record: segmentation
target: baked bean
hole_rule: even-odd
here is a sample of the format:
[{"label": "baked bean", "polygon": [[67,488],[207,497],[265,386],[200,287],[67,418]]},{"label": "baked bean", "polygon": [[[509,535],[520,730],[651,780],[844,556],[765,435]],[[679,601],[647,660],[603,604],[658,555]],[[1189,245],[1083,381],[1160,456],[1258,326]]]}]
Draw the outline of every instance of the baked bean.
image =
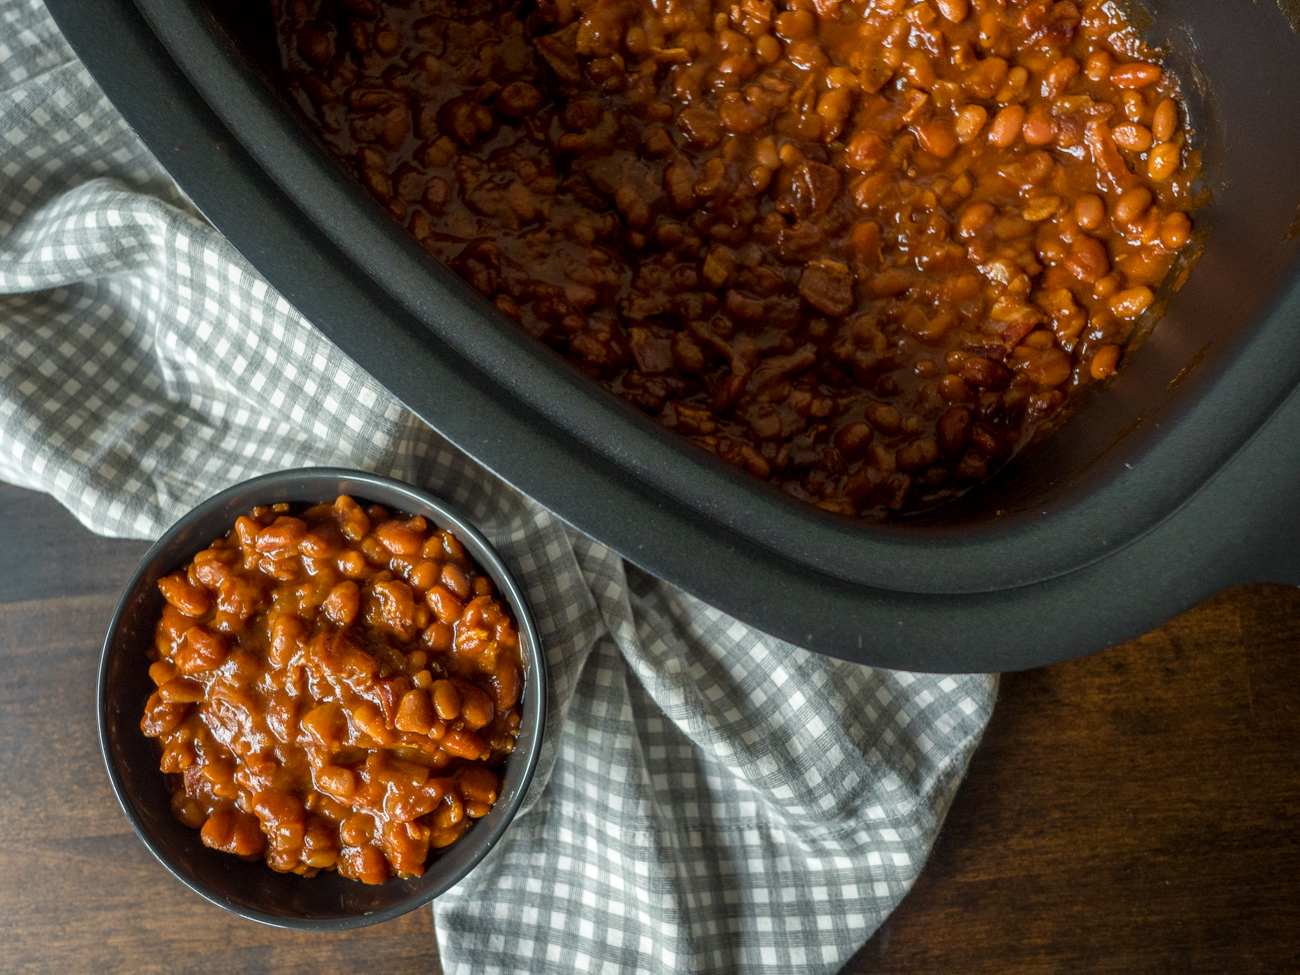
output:
[{"label": "baked bean", "polygon": [[911,471],[923,470],[933,464],[939,457],[940,453],[938,444],[932,439],[924,437],[912,441],[899,448],[895,456],[896,465],[900,470]]},{"label": "baked bean", "polygon": [[459,539],[452,533],[442,529],[439,533],[446,558],[451,562],[462,567],[469,567],[470,561],[467,553]]},{"label": "baked bean", "polygon": [[1057,133],[1057,126],[1050,113],[1046,107],[1039,105],[1028,112],[1022,127],[1022,133],[1027,143],[1032,146],[1044,146],[1054,141]]},{"label": "baked bean", "polygon": [[[634,0],[534,5],[528,15],[493,2],[469,15],[448,0],[369,0],[374,15],[359,19],[340,6],[303,0],[274,9],[285,74],[326,143],[437,258],[443,259],[501,312],[614,392],[722,459],[830,511],[878,515],[941,503],[1011,456],[1066,404],[1065,384],[1050,386],[1066,359],[1076,380],[1089,380],[1085,324],[1128,286],[1158,285],[1187,229],[1167,214],[1197,178],[1182,162],[1178,80],[1158,65],[1117,6],[1098,0],[1015,4],[943,0],[849,5],[798,0],[776,6],[763,0],[677,11]],[[423,597],[410,622],[431,662],[473,643],[435,587],[463,603],[488,590],[449,581],[443,566],[471,567],[424,541],[418,553],[389,549],[401,521],[343,504],[333,521],[364,564],[301,538],[366,592],[387,568]],[[947,457],[938,424],[953,403],[979,414],[968,455]],[[960,351],[991,364],[979,384],[926,366]],[[866,401],[895,409],[897,426],[881,426],[861,408]],[[296,564],[279,557],[267,573],[287,580]],[[929,457],[926,441],[940,446],[932,465],[900,471]],[[434,827],[438,842],[453,840],[457,824]]]},{"label": "baked bean", "polygon": [[1110,73],[1109,79],[1112,84],[1120,88],[1129,89],[1143,88],[1156,83],[1163,77],[1163,71],[1158,65],[1139,62],[1135,62],[1114,68]]},{"label": "baked bean", "polygon": [[[852,93],[845,89],[837,88],[826,92],[819,98],[816,109],[817,113],[822,118],[821,137],[823,141],[831,141],[839,135],[852,109],[853,101]],[[761,126],[763,119],[755,111],[752,124],[741,131],[753,131]]]},{"label": "baked bean", "polygon": [[1112,73],[1113,60],[1110,54],[1104,50],[1098,50],[1091,53],[1085,61],[1083,70],[1086,76],[1094,82],[1100,82],[1108,79]]},{"label": "baked bean", "polygon": [[972,398],[969,386],[961,376],[951,374],[943,377],[939,385],[939,393],[944,400],[954,403],[966,402]]},{"label": "baked bean", "polygon": [[1122,351],[1120,347],[1112,344],[1101,347],[1092,357],[1089,368],[1092,378],[1099,381],[1105,379],[1115,371]]},{"label": "baked bean", "polygon": [[455,757],[468,760],[477,760],[485,757],[487,750],[482,738],[470,731],[462,729],[452,729],[447,731],[440,743],[440,747],[449,754]]},{"label": "baked bean", "polygon": [[1142,123],[1148,120],[1148,105],[1145,97],[1140,90],[1126,90],[1121,93],[1121,100],[1125,117],[1132,123]]},{"label": "baked bean", "polygon": [[439,584],[430,587],[425,596],[427,603],[441,622],[450,624],[459,620],[464,610],[464,603],[444,585]]},{"label": "baked bean", "polygon": [[1113,212],[1113,218],[1116,225],[1122,226],[1132,225],[1146,213],[1153,201],[1153,196],[1150,190],[1145,187],[1137,187],[1122,194],[1115,205]]},{"label": "baked bean", "polygon": [[349,846],[361,847],[371,844],[375,838],[376,823],[374,817],[362,812],[357,812],[346,817],[340,825],[339,836],[342,842]]},{"label": "baked bean", "polygon": [[[285,667],[302,647],[307,635],[307,625],[297,617],[286,614],[277,618],[270,628],[270,643],[268,655],[274,666]],[[356,615],[355,609],[352,615]]]},{"label": "baked bean", "polygon": [[[518,704],[525,685],[513,623],[454,534],[431,528],[423,517],[403,520],[377,505],[364,509],[349,497],[294,515],[285,504],[257,508],[163,588],[188,610],[206,602],[218,632],[168,602],[156,628],[150,677],[159,686],[146,703],[140,729],[160,742],[160,770],[174,777],[172,812],[213,848],[268,862],[274,869],[308,875],[327,868],[367,883],[422,874],[429,850],[453,843],[495,803],[497,778],[482,763],[499,764],[512,749],[520,726]],[[430,605],[417,605],[411,582],[423,582]],[[227,723],[225,707],[242,715],[234,726]],[[467,607],[451,587],[473,599]],[[433,621],[435,607],[448,618]]]},{"label": "baked bean", "polygon": [[816,21],[812,13],[807,10],[799,8],[785,11],[777,15],[774,22],[776,34],[784,40],[788,41],[811,40],[816,34]]},{"label": "baked bean", "polygon": [[945,119],[936,119],[917,127],[916,132],[922,147],[927,151],[940,158],[950,158],[957,150],[959,143],[953,124]]},{"label": "baked bean", "polygon": [[1176,173],[1180,165],[1180,149],[1172,143],[1162,143],[1151,149],[1148,159],[1148,173],[1151,179],[1160,182],[1167,180]]},{"label": "baked bean", "polygon": [[158,690],[158,695],[161,700],[168,703],[192,703],[202,700],[204,696],[204,689],[202,685],[192,679],[183,677],[177,677],[161,685]]},{"label": "baked bean", "polygon": [[1173,251],[1181,250],[1190,240],[1192,225],[1190,218],[1184,213],[1180,211],[1173,211],[1164,218],[1161,231],[1161,240],[1165,247]]},{"label": "baked bean", "polygon": [[307,61],[317,65],[321,65],[327,62],[333,55],[333,44],[328,34],[316,27],[309,25],[298,34],[298,50]]},{"label": "baked bean", "polygon": [[972,415],[970,410],[963,407],[952,406],[943,413],[937,426],[939,445],[945,455],[949,457],[958,457],[964,453],[971,437],[972,429]]},{"label": "baked bean", "polygon": [[1171,98],[1164,98],[1156,108],[1153,117],[1151,130],[1153,139],[1156,143],[1166,143],[1171,141],[1177,129],[1178,117],[1178,110],[1176,102]]},{"label": "baked bean", "polygon": [[226,640],[219,634],[213,633],[199,626],[195,626],[187,630],[182,644],[173,661],[181,673],[191,675],[211,671],[221,666],[226,660],[229,650]]},{"label": "baked bean", "polygon": [[158,690],[147,699],[141,724],[141,729],[146,736],[157,737],[171,731],[183,721],[189,710],[188,704],[165,701]]},{"label": "baked bean", "polygon": [[847,424],[837,432],[834,438],[835,445],[842,455],[850,460],[860,457],[875,432],[870,425],[860,421]]},{"label": "baked bean", "polygon": [[904,419],[900,411],[895,407],[889,404],[874,402],[867,405],[865,412],[867,417],[875,428],[887,434],[894,434],[903,429]]},{"label": "baked bean", "polygon": [[[1164,213],[1157,207],[1153,207],[1138,224],[1138,235],[1140,242],[1144,245],[1152,245],[1160,242]],[[1128,264],[1133,267],[1144,267],[1150,264],[1150,258],[1147,251],[1129,258]]]},{"label": "baked bean", "polygon": [[986,201],[980,201],[969,206],[963,211],[958,220],[957,229],[958,236],[968,239],[977,235],[997,214],[996,207]]},{"label": "baked bean", "polygon": [[1071,81],[1077,76],[1081,69],[1078,61],[1071,57],[1064,57],[1049,69],[1044,80],[1044,94],[1053,99],[1063,94]]},{"label": "baked bean", "polygon": [[162,772],[185,772],[186,768],[193,767],[197,757],[194,752],[194,747],[187,741],[170,741],[162,747],[162,756],[159,760],[159,767]]},{"label": "baked bean", "polygon": [[1126,122],[1112,128],[1112,135],[1117,145],[1126,150],[1134,152],[1144,152],[1152,146],[1152,132],[1144,126],[1133,122]]},{"label": "baked bean", "polygon": [[486,804],[489,807],[496,802],[499,790],[499,779],[491,770],[478,766],[470,766],[462,770],[456,778],[463,798]]},{"label": "baked bean", "polygon": [[979,31],[978,44],[984,48],[991,48],[996,44],[1002,32],[1002,26],[996,14],[992,11],[985,10],[979,17]]},{"label": "baked bean", "polygon": [[356,775],[351,769],[338,765],[324,764],[315,770],[314,776],[316,787],[343,803],[350,803],[353,799],[358,787],[358,779]]},{"label": "baked bean", "polygon": [[1098,299],[1108,299],[1120,290],[1125,282],[1123,274],[1117,269],[1102,278],[1094,285],[1093,292]]},{"label": "baked bean", "polygon": [[339,519],[339,526],[345,536],[350,540],[356,542],[364,538],[370,532],[370,519],[350,497],[342,495],[335,504],[335,511]]},{"label": "baked bean", "polygon": [[497,99],[499,107],[510,116],[518,118],[523,118],[540,108],[543,101],[542,93],[533,85],[520,81],[514,81],[504,87]]},{"label": "baked bean", "polygon": [[447,801],[438,811],[436,815],[434,825],[441,829],[446,829],[461,822],[464,815],[464,806],[458,790],[448,793]]},{"label": "baked bean", "polygon": [[303,843],[303,862],[316,869],[327,869],[335,866],[340,852],[336,847],[336,840],[333,829],[325,823],[317,819],[312,819],[308,824]]},{"label": "baked bean", "polygon": [[340,554],[338,561],[339,570],[346,576],[353,579],[361,579],[370,574],[369,563],[365,556],[357,550],[350,550]]},{"label": "baked bean", "polygon": [[1076,222],[1084,230],[1093,231],[1099,229],[1105,220],[1106,214],[1104,201],[1096,194],[1088,193],[1080,196],[1076,202],[1074,214]]},{"label": "baked bean", "polygon": [[373,599],[369,604],[367,622],[373,627],[385,627],[405,642],[415,637],[415,609],[414,594],[410,587],[399,580],[375,580],[369,587]]},{"label": "baked bean", "polygon": [[387,881],[390,875],[389,864],[383,851],[378,847],[371,845],[344,848],[340,857],[338,867],[340,873],[351,878],[360,880],[367,884],[378,884]]},{"label": "baked bean", "polygon": [[372,702],[366,701],[356,706],[351,712],[351,722],[361,734],[381,746],[394,744],[396,740],[394,733],[390,729],[380,708]]},{"label": "baked bean", "polygon": [[388,551],[395,555],[412,555],[418,553],[424,539],[424,525],[417,525],[413,522],[423,522],[423,519],[413,519],[411,523],[404,523],[393,520],[388,521],[375,528],[375,536]]},{"label": "baked bean", "polygon": [[969,0],[936,0],[936,5],[943,17],[954,24],[961,24],[966,18],[969,11]]},{"label": "baked bean", "polygon": [[987,109],[980,105],[967,105],[958,112],[955,121],[954,130],[960,144],[965,145],[975,140],[979,135],[988,119]]},{"label": "baked bean", "polygon": [[1010,379],[1010,374],[1002,365],[986,358],[980,357],[973,357],[961,363],[960,370],[961,377],[974,386],[985,389],[1000,389],[1005,387]]},{"label": "baked bean", "polygon": [[349,733],[347,715],[337,703],[327,701],[313,708],[304,715],[301,722],[302,727],[309,732],[320,746],[327,750],[334,750],[347,741]]},{"label": "baked bean", "polygon": [[198,830],[203,826],[207,818],[206,810],[200,803],[185,794],[184,790],[178,790],[173,793],[171,804],[172,812],[180,822],[190,828]]},{"label": "baked bean", "polygon": [[980,59],[967,74],[962,85],[976,97],[991,100],[1005,82],[1010,70],[1008,62],[997,55]]},{"label": "baked bean", "polygon": [[361,591],[356,581],[348,580],[337,585],[332,588],[322,605],[322,610],[334,625],[343,628],[351,625],[360,609]]},{"label": "baked bean", "polygon": [[461,696],[460,716],[466,728],[471,731],[476,731],[489,723],[495,714],[495,708],[490,695],[476,686],[466,683],[458,685]]},{"label": "baked bean", "polygon": [[408,577],[408,581],[415,590],[425,591],[440,580],[441,568],[437,563],[429,561],[422,561],[414,567]]},{"label": "baked bean", "polygon": [[223,808],[211,814],[200,830],[203,845],[247,859],[257,858],[265,846],[265,837],[255,817],[237,809]]},{"label": "baked bean", "polygon": [[206,615],[211,610],[211,599],[203,588],[190,582],[183,573],[174,573],[159,579],[158,586],[166,601],[184,615],[196,618]]},{"label": "baked bean", "polygon": [[995,96],[995,100],[1004,104],[1012,101],[1024,87],[1029,77],[1028,71],[1023,65],[1017,65],[1009,70],[1005,81]]},{"label": "baked bean", "polygon": [[514,708],[521,696],[524,685],[522,670],[513,661],[506,659],[498,662],[495,672],[490,680],[492,687],[492,697],[496,710],[507,712]]},{"label": "baked bean", "polygon": [[1068,255],[1065,260],[1066,266],[1080,281],[1091,284],[1095,283],[1109,272],[1110,265],[1105,245],[1095,237],[1080,235],[1072,244]]},{"label": "baked bean", "polygon": [[1054,216],[1062,206],[1062,199],[1057,196],[1043,196],[1031,201],[1021,212],[1023,219],[1032,222],[1040,222]]},{"label": "baked bean", "polygon": [[433,702],[433,706],[439,717],[446,721],[451,721],[459,717],[461,710],[461,693],[451,681],[447,680],[434,681],[431,691]]},{"label": "baked bean", "polygon": [[308,527],[302,520],[287,516],[281,516],[273,523],[259,532],[256,537],[254,548],[259,552],[267,554],[297,554],[298,543],[306,533]]},{"label": "baked bean", "polygon": [[441,581],[460,601],[468,600],[472,594],[471,582],[466,572],[457,565],[453,564],[444,565],[441,575]]},{"label": "baked bean", "polygon": [[1020,373],[1031,382],[1038,386],[1048,388],[1059,386],[1070,378],[1072,366],[1069,356],[1061,350],[1054,347],[1040,349],[1030,347],[1023,353],[1018,355],[1018,365]]},{"label": "baked bean", "polygon": [[1115,293],[1110,299],[1109,304],[1110,309],[1120,320],[1131,321],[1135,320],[1153,303],[1154,295],[1150,288],[1145,286],[1138,286]]},{"label": "baked bean", "polygon": [[[399,730],[415,734],[428,735],[433,726],[434,716],[428,693],[422,689],[416,688],[406,693],[402,698],[395,720],[396,726]],[[450,720],[440,713],[439,717]]]},{"label": "baked bean", "polygon": [[293,794],[265,788],[253,797],[253,811],[259,822],[261,829],[274,848],[299,850],[306,836],[306,810],[302,800]]},{"label": "baked bean", "polygon": [[241,516],[236,520],[235,531],[239,546],[246,553],[251,552],[255,545],[257,535],[264,525],[250,516]]},{"label": "baked bean", "polygon": [[191,768],[198,759],[193,746],[187,741],[170,741],[162,747],[162,756],[159,760],[159,770],[166,772],[185,772],[186,768]]},{"label": "baked bean", "polygon": [[[454,639],[453,620],[433,622],[425,630],[421,638],[422,643],[431,653],[444,653],[452,648]],[[447,610],[449,615],[453,607],[448,603]]]},{"label": "baked bean", "polygon": [[1003,148],[1011,146],[1019,136],[1026,117],[1026,110],[1022,105],[1012,104],[1001,109],[993,120],[989,128],[988,138],[993,145]]}]

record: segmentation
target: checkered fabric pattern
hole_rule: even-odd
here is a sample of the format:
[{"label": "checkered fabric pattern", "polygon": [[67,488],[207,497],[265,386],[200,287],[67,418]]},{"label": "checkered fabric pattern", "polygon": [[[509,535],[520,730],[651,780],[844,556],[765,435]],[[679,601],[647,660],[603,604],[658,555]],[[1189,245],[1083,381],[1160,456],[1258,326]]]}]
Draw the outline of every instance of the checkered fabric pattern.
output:
[{"label": "checkered fabric pattern", "polygon": [[497,545],[529,594],[544,638],[554,687],[543,760],[526,811],[476,872],[434,905],[443,964],[450,973],[832,972],[870,936],[915,880],[993,706],[997,681],[986,675],[936,677],[874,670],[821,657],[768,637],[624,563],[617,553],[576,532],[492,476],[417,420],[301,317],[189,206],[79,65],[38,0],[0,0],[0,478],[51,493],[95,532],[140,538],[155,536],[189,507],[227,485],[262,472],[317,463],[377,470],[427,487],[461,507]]}]

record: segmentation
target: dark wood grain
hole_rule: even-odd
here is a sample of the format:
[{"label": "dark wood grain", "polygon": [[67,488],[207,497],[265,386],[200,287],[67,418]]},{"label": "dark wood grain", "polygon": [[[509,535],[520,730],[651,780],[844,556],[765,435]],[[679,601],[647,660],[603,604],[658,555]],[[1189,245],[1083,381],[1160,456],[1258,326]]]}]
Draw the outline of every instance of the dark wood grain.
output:
[{"label": "dark wood grain", "polygon": [[[117,975],[288,975],[347,975],[351,973],[437,973],[438,963],[430,910],[421,910],[391,922],[353,932],[322,934],[289,932],[243,921],[195,896],[167,873],[134,835],[114,798],[98,751],[94,699],[99,647],[119,591],[143,550],[139,543],[97,540],[65,514],[49,519],[51,500],[0,485],[6,551],[42,552],[54,563],[45,574],[49,597],[9,601],[9,593],[31,591],[11,557],[0,568],[0,931],[0,972]],[[101,560],[102,576],[82,564],[88,551]]]},{"label": "dark wood grain", "polygon": [[94,593],[118,594],[149,547],[149,543],[99,537],[81,526],[70,514],[49,496],[0,483],[0,536],[4,558],[0,568],[0,602],[14,602],[33,599]]},{"label": "dark wood grain", "polygon": [[[1293,973],[1300,970],[1300,696],[1300,590],[1258,585],[1223,594],[1139,640],[1080,661],[1004,677],[997,710],[926,869],[897,912],[844,970],[848,975],[1078,973]],[[241,921],[202,901],[170,877],[135,838],[111,794],[95,743],[93,697],[98,645],[118,591],[143,551],[143,544],[96,539],[47,498],[0,485],[0,523],[5,550],[43,561],[39,570],[12,558],[0,561],[0,927],[5,931],[0,971],[143,973],[435,973],[438,965],[429,911],[345,935],[298,935]]]},{"label": "dark wood grain", "polygon": [[853,975],[956,972],[966,975],[1034,973],[1291,973],[1300,971],[1300,591],[1285,586],[1252,586],[1220,595],[1142,638],[1080,661],[1004,676],[997,709],[923,874],[902,905],[844,971]]}]

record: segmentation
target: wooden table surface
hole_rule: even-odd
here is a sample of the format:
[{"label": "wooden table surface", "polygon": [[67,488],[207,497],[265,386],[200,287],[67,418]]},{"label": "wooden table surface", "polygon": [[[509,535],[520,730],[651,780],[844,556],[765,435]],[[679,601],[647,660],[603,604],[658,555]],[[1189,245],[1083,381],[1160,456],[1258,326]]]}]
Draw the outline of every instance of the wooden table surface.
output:
[{"label": "wooden table surface", "polygon": [[[1086,659],[1004,677],[998,707],[927,866],[902,906],[845,968],[845,975],[1027,973],[1300,973],[1300,589],[1254,585],[1220,595],[1142,638]],[[96,745],[94,693],[99,646],[117,596],[146,545],[96,538],[44,496],[0,485],[0,855],[0,972],[244,975],[437,972],[437,954],[428,910],[348,934],[297,934],[238,920],[192,894],[169,876],[134,836],[111,792]]]}]

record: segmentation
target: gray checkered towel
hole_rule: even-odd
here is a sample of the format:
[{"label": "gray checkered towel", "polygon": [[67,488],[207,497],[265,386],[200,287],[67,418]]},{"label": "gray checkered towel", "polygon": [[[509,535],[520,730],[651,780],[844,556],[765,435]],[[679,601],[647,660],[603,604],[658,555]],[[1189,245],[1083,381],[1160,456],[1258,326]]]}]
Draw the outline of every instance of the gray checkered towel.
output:
[{"label": "gray checkered towel", "polygon": [[197,219],[66,46],[39,0],[0,0],[0,478],[53,494],[95,532],[141,538],[154,537],[193,504],[233,482],[274,469],[323,463],[377,470],[426,486],[460,506],[496,544],[529,593],[545,642],[554,686],[544,756],[527,809],[486,862],[434,905],[443,963],[450,972],[831,972],[870,936],[915,880],[993,706],[996,679],[982,675],[939,677],[881,671],[831,660],[767,637],[624,563],[618,554],[573,530],[492,476],[417,420],[299,316],[211,227]]}]

